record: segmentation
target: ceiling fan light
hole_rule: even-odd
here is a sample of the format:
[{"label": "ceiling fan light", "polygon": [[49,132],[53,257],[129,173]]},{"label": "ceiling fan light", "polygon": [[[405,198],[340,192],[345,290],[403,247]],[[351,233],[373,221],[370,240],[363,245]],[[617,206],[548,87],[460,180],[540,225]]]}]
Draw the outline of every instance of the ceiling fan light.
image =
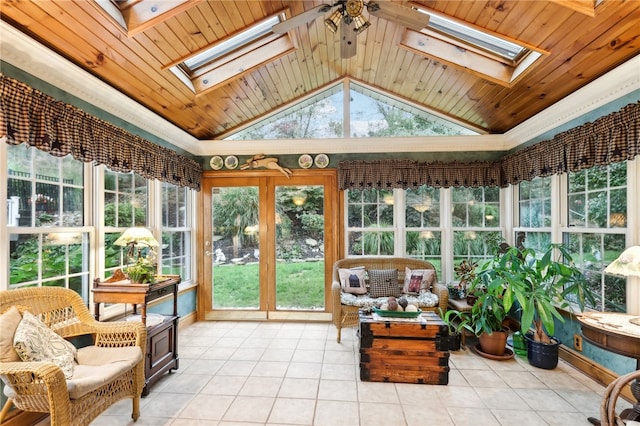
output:
[{"label": "ceiling fan light", "polygon": [[348,0],[344,6],[346,13],[347,14],[352,17],[355,18],[360,16],[364,8],[364,1],[362,0]]},{"label": "ceiling fan light", "polygon": [[354,30],[357,34],[359,34],[366,30],[371,24],[370,23],[365,17],[361,15],[359,16],[354,18],[355,27]]},{"label": "ceiling fan light", "polygon": [[337,10],[332,13],[330,17],[324,21],[326,27],[333,33],[337,32],[338,26],[342,17],[342,14],[340,10]]}]

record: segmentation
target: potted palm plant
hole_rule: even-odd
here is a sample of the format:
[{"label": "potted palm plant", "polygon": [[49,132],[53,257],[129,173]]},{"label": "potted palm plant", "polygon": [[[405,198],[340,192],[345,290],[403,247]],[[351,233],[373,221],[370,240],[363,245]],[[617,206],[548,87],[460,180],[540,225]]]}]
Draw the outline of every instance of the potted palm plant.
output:
[{"label": "potted palm plant", "polygon": [[537,367],[551,369],[557,367],[559,341],[554,335],[555,319],[563,322],[564,318],[557,309],[565,309],[577,306],[580,311],[584,310],[586,300],[594,304],[594,299],[583,274],[575,265],[571,256],[566,247],[560,244],[550,244],[540,257],[532,249],[512,247],[483,266],[478,275],[485,283],[501,283],[504,289],[502,300],[505,311],[509,312],[516,301],[521,315],[521,330],[527,341],[528,362]]}]

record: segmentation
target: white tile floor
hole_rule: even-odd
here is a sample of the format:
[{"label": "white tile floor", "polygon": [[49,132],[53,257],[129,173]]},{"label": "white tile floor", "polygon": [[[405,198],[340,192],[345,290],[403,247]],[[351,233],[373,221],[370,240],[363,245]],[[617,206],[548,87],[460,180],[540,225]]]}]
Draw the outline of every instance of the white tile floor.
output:
[{"label": "white tile floor", "polygon": [[365,382],[359,381],[358,344],[355,329],[344,329],[342,344],[335,343],[335,326],[326,323],[200,322],[185,328],[179,332],[180,369],[167,375],[152,387],[149,396],[141,400],[141,418],[135,423],[130,420],[131,400],[122,400],[94,421],[93,425],[323,425],[330,426],[463,425],[478,426],[501,425],[588,425],[586,417],[597,416],[604,388],[562,361],[556,369],[549,371],[531,367],[525,359],[494,361],[480,357],[468,349],[450,354],[449,385],[429,385]]}]

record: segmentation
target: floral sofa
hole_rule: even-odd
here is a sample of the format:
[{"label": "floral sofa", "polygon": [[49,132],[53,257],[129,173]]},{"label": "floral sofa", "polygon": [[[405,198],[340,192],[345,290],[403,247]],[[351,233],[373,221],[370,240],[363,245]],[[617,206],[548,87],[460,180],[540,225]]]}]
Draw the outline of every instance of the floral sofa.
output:
[{"label": "floral sofa", "polygon": [[341,342],[341,331],[343,327],[356,327],[359,323],[359,309],[369,309],[387,300],[388,296],[405,296],[410,303],[414,303],[423,311],[446,311],[448,302],[448,290],[445,285],[438,283],[435,268],[431,263],[415,259],[392,257],[361,257],[357,258],[347,258],[336,261],[333,267],[332,298],[332,321],[337,329],[337,342]]}]

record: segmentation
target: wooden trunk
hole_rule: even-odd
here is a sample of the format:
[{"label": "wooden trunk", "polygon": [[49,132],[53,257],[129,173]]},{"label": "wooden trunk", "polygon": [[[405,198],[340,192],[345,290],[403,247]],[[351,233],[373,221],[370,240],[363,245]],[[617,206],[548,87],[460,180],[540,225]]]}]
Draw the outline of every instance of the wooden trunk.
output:
[{"label": "wooden trunk", "polygon": [[449,360],[448,343],[448,329],[445,323],[433,312],[425,312],[416,322],[396,321],[392,318],[376,319],[371,315],[360,315],[360,378],[364,381],[376,381],[410,383],[427,384],[448,384]]}]

